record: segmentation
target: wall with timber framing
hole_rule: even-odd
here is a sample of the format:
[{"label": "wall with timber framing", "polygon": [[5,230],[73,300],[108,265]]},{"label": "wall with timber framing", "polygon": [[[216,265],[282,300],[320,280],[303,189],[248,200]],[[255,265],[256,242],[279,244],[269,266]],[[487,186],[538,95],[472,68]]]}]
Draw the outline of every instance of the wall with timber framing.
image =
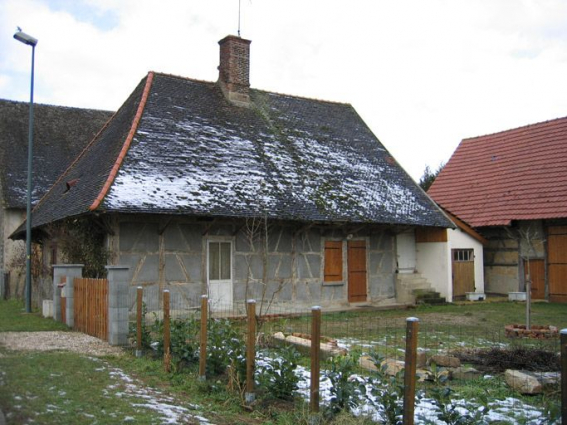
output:
[{"label": "wall with timber framing", "polygon": [[[489,244],[484,248],[485,278],[486,291],[490,293],[503,294],[518,291],[525,291],[525,281],[528,259],[532,262],[540,261],[543,265],[537,269],[541,276],[537,280],[542,282],[543,288],[538,289],[536,298],[547,299],[551,301],[563,302],[567,301],[567,291],[561,282],[565,280],[562,275],[567,275],[563,270],[567,270],[567,256],[564,249],[558,247],[567,246],[567,232],[560,229],[567,229],[567,220],[535,220],[514,222],[511,227],[495,227],[478,229],[489,240]],[[532,276],[532,285],[536,279],[536,276]],[[532,275],[536,272],[532,269]]]},{"label": "wall with timber framing", "polygon": [[[163,289],[170,289],[173,298],[192,300],[207,292],[207,244],[210,240],[231,242],[232,251],[231,269],[234,303],[243,303],[248,299],[273,299],[277,303],[291,303],[304,306],[314,305],[335,306],[348,304],[347,239],[366,240],[367,288],[367,301],[372,302],[395,298],[395,237],[392,229],[375,226],[360,226],[356,228],[269,221],[267,227],[262,219],[218,219],[163,216],[117,215],[110,220],[109,248],[112,253],[112,263],[128,266],[132,303],[137,286],[143,286],[148,311],[158,310]],[[325,251],[325,240],[343,241],[344,279],[330,284],[323,282]]]}]

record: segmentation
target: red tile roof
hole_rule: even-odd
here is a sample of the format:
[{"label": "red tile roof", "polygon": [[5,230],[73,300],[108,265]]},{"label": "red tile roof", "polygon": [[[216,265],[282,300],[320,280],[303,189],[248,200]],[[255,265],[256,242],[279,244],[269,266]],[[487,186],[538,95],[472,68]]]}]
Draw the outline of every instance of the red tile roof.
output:
[{"label": "red tile roof", "polygon": [[463,140],[428,192],[437,203],[452,214],[474,227],[509,225],[512,220],[554,219],[567,217],[567,117],[565,117],[497,133]]}]

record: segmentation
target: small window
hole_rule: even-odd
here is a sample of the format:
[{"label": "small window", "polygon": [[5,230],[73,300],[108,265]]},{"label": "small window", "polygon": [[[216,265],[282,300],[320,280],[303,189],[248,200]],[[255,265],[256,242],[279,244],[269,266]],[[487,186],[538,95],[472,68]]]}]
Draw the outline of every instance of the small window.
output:
[{"label": "small window", "polygon": [[473,250],[471,249],[456,249],[458,250],[453,250],[453,261],[458,262],[468,262],[473,261],[474,257]]},{"label": "small window", "polygon": [[342,241],[325,241],[324,275],[324,282],[335,282],[343,280],[343,268]]},{"label": "small window", "polygon": [[209,242],[209,280],[231,280],[231,242]]}]

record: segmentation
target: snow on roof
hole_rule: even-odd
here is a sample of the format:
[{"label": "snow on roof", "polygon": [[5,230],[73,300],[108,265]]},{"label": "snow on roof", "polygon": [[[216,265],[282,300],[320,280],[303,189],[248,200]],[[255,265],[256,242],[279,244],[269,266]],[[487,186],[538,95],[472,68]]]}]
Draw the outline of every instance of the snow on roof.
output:
[{"label": "snow on roof", "polygon": [[[60,180],[34,213],[34,226],[89,211],[89,207],[108,212],[151,213],[237,217],[264,215],[273,218],[306,221],[380,223],[451,227],[450,223],[439,209],[396,162],[350,105],[251,90],[251,108],[238,107],[226,101],[217,84],[161,74],[150,74],[150,81],[143,80],[108,126]],[[79,182],[70,189],[62,183],[76,178]],[[125,146],[128,131],[132,136]],[[112,166],[118,171],[113,177]]]},{"label": "snow on roof", "polygon": [[[39,104],[34,105],[34,131],[33,180],[32,201],[33,205],[44,195],[57,178],[95,135],[113,113],[105,111]],[[27,166],[29,111],[29,103],[0,99],[0,186],[5,207],[22,209],[26,208],[27,184]]]}]

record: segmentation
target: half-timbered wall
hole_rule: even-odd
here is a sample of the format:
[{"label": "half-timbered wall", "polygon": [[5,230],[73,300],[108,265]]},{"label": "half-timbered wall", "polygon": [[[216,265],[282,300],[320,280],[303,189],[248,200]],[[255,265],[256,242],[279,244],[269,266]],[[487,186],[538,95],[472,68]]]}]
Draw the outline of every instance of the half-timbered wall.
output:
[{"label": "half-timbered wall", "polygon": [[513,238],[504,228],[496,228],[483,231],[483,235],[489,240],[488,245],[484,247],[485,283],[485,290],[490,293],[503,294],[519,291],[519,267],[520,261],[518,240]]},{"label": "half-timbered wall", "polygon": [[[487,228],[482,229],[482,233],[489,240],[489,244],[484,248],[485,278],[486,291],[491,293],[506,294],[510,292],[525,291],[525,276],[527,265],[527,260],[541,260],[545,261],[546,257],[545,243],[546,237],[545,223],[539,220],[517,222],[515,226],[508,228],[501,227]],[[541,267],[542,275],[540,280],[546,281],[544,266]],[[545,288],[540,289],[545,293]]]},{"label": "half-timbered wall", "polygon": [[[366,227],[357,233],[348,234],[342,229],[329,226],[299,226],[293,223],[270,223],[267,229],[260,223],[243,220],[203,220],[186,218],[121,216],[113,219],[113,234],[108,238],[113,263],[129,266],[132,293],[137,286],[143,286],[148,310],[157,310],[161,291],[167,289],[177,296],[191,300],[198,298],[207,289],[207,242],[211,240],[230,242],[232,247],[233,302],[239,303],[251,298],[273,300],[277,303],[292,303],[297,306],[346,304],[348,286],[346,247],[347,239],[366,241],[367,293],[369,302],[395,297],[394,281],[395,263],[394,237],[388,231]],[[340,241],[344,244],[343,257],[344,280],[327,283],[323,282],[324,270],[324,243],[327,239]]]}]

